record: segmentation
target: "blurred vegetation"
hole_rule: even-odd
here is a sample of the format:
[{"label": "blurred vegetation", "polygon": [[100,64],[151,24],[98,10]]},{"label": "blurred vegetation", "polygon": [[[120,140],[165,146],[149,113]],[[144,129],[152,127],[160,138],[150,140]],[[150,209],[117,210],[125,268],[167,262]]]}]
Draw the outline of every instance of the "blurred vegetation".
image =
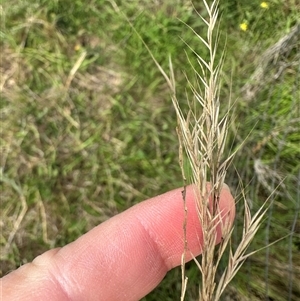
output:
[{"label": "blurred vegetation", "polygon": [[[176,133],[176,120],[167,86],[140,39],[134,32],[124,16],[129,19],[165,70],[168,70],[168,55],[171,55],[177,81],[178,94],[183,101],[188,93],[185,73],[192,79],[193,73],[185,52],[195,62],[185,43],[205,57],[205,49],[187,25],[201,35],[205,35],[205,28],[195,10],[205,17],[202,0],[191,2],[183,0],[152,1],[64,0],[3,0],[0,5],[1,21],[1,222],[1,274],[5,274],[50,248],[65,245],[106,219],[145,199],[182,185],[181,173],[178,164],[178,145]],[[265,221],[251,248],[255,250],[283,237],[281,241],[256,254],[247,261],[229,289],[226,297],[230,300],[300,300],[300,290],[296,282],[300,277],[300,223],[299,219],[300,197],[300,91],[300,46],[299,3],[295,0],[275,0],[266,2],[267,8],[259,1],[228,0],[220,2],[221,18],[220,56],[225,46],[226,59],[223,71],[222,97],[225,110],[231,98],[233,105],[228,151],[241,147],[226,180],[239,201],[243,189],[254,212],[268,196],[272,204]],[[156,290],[143,300],[174,300],[180,297],[180,269],[174,269]],[[188,267],[189,285],[187,300],[195,300],[198,294],[199,272],[189,263]],[[233,241],[237,241],[242,217],[238,215]],[[292,38],[281,41],[294,31]],[[238,202],[238,213],[243,209]]]}]

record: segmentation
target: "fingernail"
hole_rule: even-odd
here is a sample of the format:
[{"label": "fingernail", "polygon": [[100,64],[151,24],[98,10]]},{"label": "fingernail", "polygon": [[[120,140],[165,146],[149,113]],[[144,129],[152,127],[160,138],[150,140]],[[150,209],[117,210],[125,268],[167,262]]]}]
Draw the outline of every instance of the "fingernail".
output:
[{"label": "fingernail", "polygon": [[229,191],[230,192],[231,192],[229,186],[225,183],[223,183],[222,189],[225,189]]}]

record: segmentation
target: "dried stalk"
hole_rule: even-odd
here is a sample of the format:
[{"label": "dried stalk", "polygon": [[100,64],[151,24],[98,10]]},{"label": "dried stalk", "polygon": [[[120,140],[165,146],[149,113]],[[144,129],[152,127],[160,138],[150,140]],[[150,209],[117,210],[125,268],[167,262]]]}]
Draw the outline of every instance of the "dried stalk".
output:
[{"label": "dried stalk", "polygon": [[[226,287],[235,275],[247,257],[254,253],[246,254],[246,250],[254,237],[260,225],[263,216],[268,209],[267,201],[252,218],[245,196],[244,201],[245,210],[244,215],[244,230],[240,243],[234,252],[231,248],[230,241],[233,230],[229,222],[223,221],[222,227],[222,241],[217,248],[216,243],[216,226],[221,223],[221,213],[219,207],[220,194],[225,180],[226,172],[236,152],[226,157],[224,155],[230,115],[230,101],[228,100],[226,105],[228,109],[224,116],[220,116],[220,73],[223,63],[223,54],[218,61],[216,56],[218,45],[218,32],[216,28],[218,21],[218,0],[214,0],[210,6],[203,0],[205,6],[208,13],[208,21],[201,16],[199,16],[207,27],[207,36],[203,38],[190,28],[199,39],[206,47],[209,53],[209,60],[205,61],[200,55],[190,48],[197,57],[198,67],[192,66],[197,78],[197,84],[193,85],[188,79],[189,85],[194,97],[192,102],[188,101],[189,107],[188,112],[184,115],[176,96],[176,92],[174,74],[171,62],[170,63],[170,79],[164,72],[160,66],[156,63],[170,86],[172,92],[172,99],[178,122],[178,135],[180,143],[180,149],[183,147],[192,172],[192,182],[194,186],[197,203],[198,216],[202,227],[203,244],[201,260],[195,261],[201,273],[201,281],[199,301],[206,301],[219,300]],[[222,257],[229,247],[229,262],[217,285],[216,280],[217,269]],[[184,260],[182,264],[183,270],[181,300],[184,300],[186,288],[186,279],[184,275]],[[180,164],[185,182],[185,176],[182,161],[184,157],[180,152]],[[185,252],[187,251],[185,242]]]},{"label": "dried stalk", "polygon": [[[194,97],[191,103],[188,99],[189,109],[186,114],[182,111],[176,95],[176,86],[172,62],[169,58],[170,76],[166,73],[157,61],[148,46],[142,39],[137,31],[127,19],[132,28],[139,37],[166,81],[170,89],[172,101],[177,115],[177,131],[179,139],[179,161],[184,182],[183,198],[184,204],[184,251],[182,257],[182,289],[180,301],[183,301],[187,287],[187,278],[185,274],[185,261],[187,249],[186,232],[186,223],[187,215],[185,203],[185,187],[187,183],[184,168],[184,161],[186,157],[192,171],[191,181],[195,191],[197,211],[199,220],[202,226],[203,237],[201,261],[194,260],[201,273],[201,280],[199,301],[215,301],[219,300],[226,287],[247,258],[257,251],[246,254],[247,248],[254,237],[261,223],[262,218],[269,207],[266,202],[255,215],[251,216],[249,207],[244,196],[244,204],[245,208],[244,217],[244,230],[240,243],[234,252],[231,247],[231,236],[233,229],[230,223],[223,220],[219,207],[220,194],[223,187],[227,170],[237,150],[229,156],[224,156],[230,113],[230,100],[227,101],[227,111],[224,116],[220,116],[220,72],[222,68],[224,55],[217,61],[218,37],[218,30],[216,29],[218,21],[218,6],[219,0],[214,0],[210,6],[203,0],[205,6],[208,13],[208,21],[199,15],[207,27],[207,36],[203,38],[187,25],[206,47],[209,53],[209,61],[205,60],[187,44],[197,58],[198,66],[191,65],[197,78],[197,84],[193,85],[189,79],[187,80]],[[218,266],[225,252],[229,247],[229,258],[227,267],[216,285],[216,275]],[[216,227],[221,223],[222,235],[222,242],[216,247]]]},{"label": "dried stalk", "polygon": [[[221,190],[223,186],[226,174],[227,167],[232,160],[233,154],[227,158],[223,158],[226,141],[228,125],[228,110],[224,117],[220,117],[220,103],[219,92],[220,86],[219,82],[220,76],[220,71],[222,67],[223,55],[218,62],[216,57],[218,42],[218,35],[214,35],[215,28],[218,20],[218,1],[216,0],[209,6],[206,1],[203,1],[209,16],[207,21],[200,16],[207,27],[207,35],[205,39],[194,32],[200,40],[206,47],[209,53],[209,61],[207,62],[198,54],[191,49],[197,57],[199,71],[193,66],[197,79],[197,83],[195,87],[189,80],[188,82],[194,96],[193,101],[189,103],[189,110],[185,116],[176,97],[176,93],[174,93],[172,99],[178,120],[178,129],[180,142],[184,147],[186,155],[192,171],[192,182],[195,188],[195,194],[197,197],[197,204],[198,216],[202,226],[203,245],[201,262],[196,261],[202,276],[202,280],[199,300],[204,301],[214,300],[216,285],[216,274],[218,265],[229,241],[231,230],[229,224],[222,225],[222,232],[223,242],[217,253],[216,246],[216,225],[221,222],[221,213],[219,209],[219,202]],[[173,80],[173,86],[175,89],[175,83]],[[203,85],[204,89],[198,87]]]}]

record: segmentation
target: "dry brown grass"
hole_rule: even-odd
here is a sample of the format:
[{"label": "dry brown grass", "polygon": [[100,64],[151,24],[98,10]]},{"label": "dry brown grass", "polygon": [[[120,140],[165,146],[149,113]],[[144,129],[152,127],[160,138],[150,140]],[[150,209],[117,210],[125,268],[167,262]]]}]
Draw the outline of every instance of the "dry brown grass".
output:
[{"label": "dry brown grass", "polygon": [[[231,245],[232,225],[225,220],[222,225],[222,242],[216,247],[216,227],[221,221],[222,212],[219,207],[220,194],[223,187],[228,167],[231,163],[236,151],[226,156],[225,149],[231,107],[230,100],[220,101],[220,78],[224,55],[217,61],[218,41],[218,7],[219,1],[215,0],[210,5],[204,0],[203,1],[209,17],[205,20],[200,14],[199,16],[207,28],[207,36],[203,37],[199,35],[191,28],[194,33],[205,46],[209,53],[209,60],[205,59],[193,49],[191,49],[197,58],[198,66],[192,65],[196,79],[196,84],[187,78],[188,85],[193,95],[193,100],[187,99],[188,111],[184,112],[176,95],[176,83],[171,60],[170,61],[170,76],[163,70],[149,50],[151,55],[167,82],[171,91],[173,104],[176,112],[178,125],[177,130],[179,141],[179,160],[185,185],[191,182],[195,186],[196,204],[199,220],[203,228],[203,247],[200,260],[193,258],[201,273],[201,280],[199,301],[206,301],[219,300],[225,289],[248,257],[257,252],[246,253],[248,248],[258,230],[262,220],[269,207],[268,199],[252,217],[245,195],[244,198],[244,220],[242,236],[236,250],[232,249]],[[182,287],[181,300],[184,300],[187,288],[188,280],[185,276],[185,254],[190,251],[186,248],[189,242],[185,241],[182,259]],[[219,265],[227,250],[229,254],[227,266],[217,281],[217,273]],[[186,175],[185,162],[190,166],[192,173],[190,178]],[[225,105],[225,115],[221,115]],[[185,191],[182,197],[185,203]],[[186,220],[183,226],[185,232]]]}]

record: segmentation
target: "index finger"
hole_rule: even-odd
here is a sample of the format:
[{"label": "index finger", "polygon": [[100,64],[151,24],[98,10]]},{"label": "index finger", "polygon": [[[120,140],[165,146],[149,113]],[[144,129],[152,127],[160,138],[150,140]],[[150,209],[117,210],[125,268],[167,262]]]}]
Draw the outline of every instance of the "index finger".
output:
[{"label": "index finger", "polygon": [[[184,211],[181,189],[177,189],[141,203],[99,225],[72,243],[60,249],[49,251],[38,257],[31,263],[8,275],[2,279],[2,287],[6,300],[117,300],[135,301],[140,299],[156,287],[168,271],[181,263],[181,257],[184,249],[183,232]],[[192,187],[187,187],[186,202],[188,210],[187,230],[186,234],[190,253],[187,254],[187,260],[199,254],[202,246],[201,226],[198,219]],[[228,189],[223,189],[220,198],[220,209],[223,213],[223,219],[228,218],[232,221],[234,217],[234,201]],[[218,242],[221,236],[221,229],[217,227]]]}]

